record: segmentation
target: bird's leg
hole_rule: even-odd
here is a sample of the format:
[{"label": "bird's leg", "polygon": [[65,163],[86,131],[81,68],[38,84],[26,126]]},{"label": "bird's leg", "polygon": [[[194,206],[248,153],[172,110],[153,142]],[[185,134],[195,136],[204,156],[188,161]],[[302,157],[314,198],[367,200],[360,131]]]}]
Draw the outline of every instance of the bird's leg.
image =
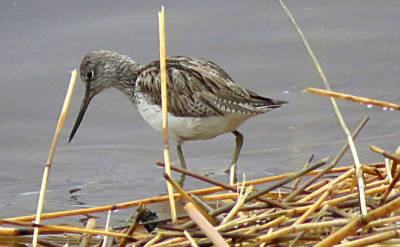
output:
[{"label": "bird's leg", "polygon": [[236,130],[232,132],[235,136],[236,145],[235,146],[234,153],[233,153],[231,165],[229,169],[230,171],[230,184],[232,185],[237,182],[237,177],[236,170],[237,166],[236,166],[239,155],[243,144],[244,136],[238,131]]},{"label": "bird's leg", "polygon": [[[182,148],[180,142],[178,142],[176,146],[177,150],[177,152],[182,168],[187,169],[186,164],[183,153]],[[182,188],[186,177],[186,175],[185,174],[181,174],[180,178],[178,182],[181,186]]]}]

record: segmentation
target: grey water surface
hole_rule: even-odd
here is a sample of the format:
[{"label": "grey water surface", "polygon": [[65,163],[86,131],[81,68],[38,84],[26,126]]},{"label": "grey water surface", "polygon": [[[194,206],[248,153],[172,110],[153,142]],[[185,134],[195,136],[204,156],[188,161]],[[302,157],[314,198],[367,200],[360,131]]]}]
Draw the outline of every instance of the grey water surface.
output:
[{"label": "grey water surface", "polygon": [[[167,39],[167,54],[172,55],[186,55],[209,58],[223,67],[238,83],[263,95],[291,102],[282,108],[257,117],[245,123],[240,129],[245,136],[245,142],[239,162],[240,172],[245,172],[247,179],[251,179],[300,169],[312,154],[318,159],[328,156],[333,158],[344,143],[345,138],[328,99],[302,92],[303,88],[323,86],[298,36],[276,1],[92,1],[1,0],[0,5],[0,190],[0,218],[35,213],[44,164],[67,88],[71,69],[79,67],[81,58],[88,52],[95,49],[106,49],[123,53],[144,64],[158,58],[158,23],[157,12],[163,3],[166,9]],[[163,171],[154,165],[154,161],[162,158],[162,137],[144,122],[129,101],[117,90],[109,90],[94,99],[73,142],[68,145],[67,138],[77,114],[85,90],[80,80],[76,86],[75,92],[50,175],[45,211],[48,212],[127,201],[165,193],[165,183],[161,175]],[[308,38],[327,75],[334,90],[399,103],[400,63],[400,2],[395,0],[323,1],[290,0],[286,2]],[[363,116],[371,116],[370,121],[356,141],[361,160],[365,162],[382,161],[381,157],[368,151],[368,145],[373,144],[393,152],[399,144],[400,113],[341,101],[339,105],[350,129],[354,129]],[[228,166],[234,146],[233,135],[227,134],[213,140],[187,143],[183,146],[189,169],[225,181],[229,179],[222,171]],[[208,185],[188,178],[186,189],[200,188]],[[349,165],[353,160],[347,154],[340,164]],[[131,211],[126,211],[114,217],[123,219]],[[76,188],[81,190],[71,196],[70,190]]]}]

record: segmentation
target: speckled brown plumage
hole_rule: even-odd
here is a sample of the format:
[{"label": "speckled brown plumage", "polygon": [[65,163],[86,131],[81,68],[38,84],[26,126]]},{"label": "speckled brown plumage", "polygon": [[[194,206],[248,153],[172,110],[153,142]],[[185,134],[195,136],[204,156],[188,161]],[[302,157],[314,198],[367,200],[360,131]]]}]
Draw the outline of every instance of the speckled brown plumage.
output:
[{"label": "speckled brown plumage", "polygon": [[[266,112],[271,109],[279,107],[286,102],[263,97],[241,86],[234,83],[233,80],[224,70],[214,63],[205,59],[197,59],[181,56],[169,57],[167,61],[168,85],[168,101],[169,111],[176,116],[189,117],[205,117],[223,115],[228,113],[239,114],[248,114],[252,115]],[[147,100],[154,104],[161,105],[161,91],[160,80],[159,61],[154,61],[148,65],[140,68],[138,72],[135,91],[139,92],[141,97],[145,96]]]}]

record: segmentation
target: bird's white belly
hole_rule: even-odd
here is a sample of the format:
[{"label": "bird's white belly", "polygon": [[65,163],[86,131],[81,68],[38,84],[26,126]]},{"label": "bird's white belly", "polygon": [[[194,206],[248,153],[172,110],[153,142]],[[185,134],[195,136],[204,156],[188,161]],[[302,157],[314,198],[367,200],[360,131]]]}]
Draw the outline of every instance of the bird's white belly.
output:
[{"label": "bird's white belly", "polygon": [[[232,114],[224,116],[216,116],[203,118],[201,117],[177,117],[168,113],[168,117],[169,135],[179,141],[210,139],[224,133],[234,131],[246,120],[251,117],[250,115],[238,114]],[[153,128],[161,132],[162,130],[162,114],[161,107],[157,105],[151,105],[143,103],[137,103],[137,109],[146,122]]]}]

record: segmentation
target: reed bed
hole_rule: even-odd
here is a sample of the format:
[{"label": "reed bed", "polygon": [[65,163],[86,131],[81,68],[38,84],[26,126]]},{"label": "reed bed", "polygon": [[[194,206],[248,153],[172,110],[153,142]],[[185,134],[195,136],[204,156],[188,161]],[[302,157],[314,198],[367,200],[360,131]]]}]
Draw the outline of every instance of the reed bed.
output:
[{"label": "reed bed", "polygon": [[[165,162],[157,161],[156,165],[166,168],[164,175],[169,194],[165,195],[97,207],[49,213],[41,213],[45,194],[41,197],[37,215],[22,216],[0,220],[0,244],[16,245],[33,242],[34,245],[51,246],[77,245],[86,246],[246,246],[391,246],[400,244],[399,222],[400,194],[400,147],[393,153],[371,144],[370,150],[376,154],[378,163],[365,164],[359,159],[354,141],[369,119],[365,116],[351,134],[336,103],[335,98],[343,99],[363,104],[399,110],[398,105],[384,101],[333,92],[323,71],[305,36],[287,7],[282,0],[277,0],[298,33],[324,85],[326,90],[307,88],[307,92],[330,97],[333,109],[345,134],[347,142],[333,159],[325,158],[315,162],[311,158],[300,171],[246,181],[242,181],[235,184],[222,182],[170,164],[169,155],[167,119],[163,119],[165,126],[163,135]],[[107,214],[106,225],[98,225],[95,218],[90,218],[85,227],[62,224],[63,219],[70,216],[93,214]],[[204,182],[208,187],[191,191],[187,191],[171,177],[172,171]],[[133,209],[136,213],[122,225],[117,227],[110,227],[110,217],[121,212],[116,209]],[[157,213],[150,210],[153,204],[164,202],[171,210],[170,217],[158,218]],[[160,13],[160,52],[161,60],[165,60],[164,8]],[[341,159],[349,149],[353,157],[354,164],[347,166],[339,166]],[[43,224],[46,219],[57,219],[60,224]],[[179,203],[184,205],[184,211],[178,213],[174,206]],[[163,88],[163,93],[165,98],[167,88]],[[163,105],[165,114],[168,106]],[[50,150],[55,150],[55,143]],[[47,176],[43,181],[47,183]]]},{"label": "reed bed", "polygon": [[[400,173],[400,168],[393,169],[383,163],[363,164],[367,212],[365,216],[361,214],[359,198],[355,180],[357,176],[353,166],[345,166],[340,168],[316,169],[322,166],[327,167],[331,164],[325,159],[310,164],[300,171],[271,179],[266,178],[255,186],[254,180],[232,186],[186,170],[182,168],[170,167],[174,171],[178,171],[212,185],[218,185],[219,191],[210,186],[209,193],[199,194],[195,191],[186,191],[165,173],[165,177],[178,193],[174,195],[178,203],[185,203],[185,211],[180,213],[176,222],[169,218],[146,220],[152,204],[160,201],[158,196],[139,200],[135,216],[127,225],[111,228],[97,226],[94,218],[89,221],[86,228],[77,226],[38,224],[32,222],[34,216],[0,220],[0,243],[13,243],[30,242],[35,228],[40,229],[38,244],[46,246],[59,246],[64,244],[92,246],[101,244],[103,239],[98,236],[107,236],[109,243],[117,246],[208,246],[212,245],[221,246],[328,246],[339,244],[343,246],[365,246],[365,244],[387,244],[400,239],[397,227],[400,217],[398,210],[400,206],[400,183],[397,178]],[[61,222],[65,217],[79,213],[67,214],[56,216]],[[97,208],[87,208],[85,212],[98,212]],[[400,157],[395,153],[385,152],[386,156]],[[383,160],[385,156],[380,152],[376,154]],[[163,201],[168,202],[168,196],[164,196]],[[304,184],[309,184],[300,191]],[[42,220],[47,218],[44,213]],[[297,182],[300,177],[302,182]]]}]

